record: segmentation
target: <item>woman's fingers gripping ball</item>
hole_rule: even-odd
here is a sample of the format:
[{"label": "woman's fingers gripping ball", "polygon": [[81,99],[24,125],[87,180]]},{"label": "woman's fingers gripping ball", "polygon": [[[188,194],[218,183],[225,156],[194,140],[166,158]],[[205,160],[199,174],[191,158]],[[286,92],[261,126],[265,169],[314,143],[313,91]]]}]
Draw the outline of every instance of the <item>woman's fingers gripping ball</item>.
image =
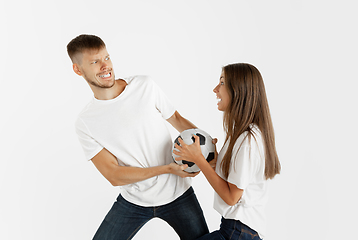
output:
[{"label": "woman's fingers gripping ball", "polygon": [[184,160],[196,163],[201,156],[203,156],[201,151],[200,144],[200,139],[197,135],[193,135],[195,141],[193,144],[187,145],[180,137],[178,140],[180,145],[179,146],[176,142],[175,147],[177,150],[174,149],[173,151],[176,151],[175,154],[176,155],[180,157],[175,158],[177,161]]}]

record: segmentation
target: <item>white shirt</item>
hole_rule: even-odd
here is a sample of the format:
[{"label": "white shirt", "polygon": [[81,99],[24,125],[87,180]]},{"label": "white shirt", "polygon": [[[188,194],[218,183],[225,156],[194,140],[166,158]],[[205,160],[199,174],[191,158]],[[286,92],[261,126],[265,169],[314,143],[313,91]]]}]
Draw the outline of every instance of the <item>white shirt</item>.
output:
[{"label": "white shirt", "polygon": [[[174,114],[175,109],[157,85],[150,78],[143,76],[136,76],[124,79],[128,84],[122,93],[116,98],[109,100],[99,100],[95,98],[89,103],[79,115],[75,125],[77,133],[85,154],[86,159],[90,160],[104,148],[105,148],[115,156],[120,166],[130,166],[144,168],[166,165],[172,162],[171,152],[172,146],[172,139],[164,120],[169,118]],[[163,174],[135,183],[126,185],[121,187],[121,194],[128,201],[135,204],[143,206],[157,206],[169,203],[181,195],[190,187],[191,179],[187,178],[183,179],[173,174]]]},{"label": "white shirt", "polygon": [[220,165],[228,147],[228,142],[223,146],[219,153],[216,167],[216,171],[220,177],[244,190],[241,198],[237,204],[233,206],[226,204],[217,193],[215,193],[214,202],[214,207],[224,218],[229,219],[240,220],[240,221],[254,230],[263,238],[265,233],[265,219],[264,208],[268,198],[267,183],[264,173],[265,167],[265,158],[263,142],[260,131],[257,127],[253,127],[253,130],[255,138],[245,138],[247,132],[243,133],[237,140],[233,148],[231,162],[228,179],[225,178]]}]

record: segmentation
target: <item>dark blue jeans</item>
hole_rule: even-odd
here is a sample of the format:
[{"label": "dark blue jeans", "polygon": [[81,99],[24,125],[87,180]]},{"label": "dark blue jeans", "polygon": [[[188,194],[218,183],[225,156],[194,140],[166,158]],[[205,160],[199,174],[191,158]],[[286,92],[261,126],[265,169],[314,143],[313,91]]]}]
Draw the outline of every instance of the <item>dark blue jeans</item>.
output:
[{"label": "dark blue jeans", "polygon": [[202,237],[201,237],[197,240],[260,240],[258,233],[239,221],[238,220],[226,219],[222,218],[220,228],[220,230],[215,231],[211,233],[207,234]]},{"label": "dark blue jeans", "polygon": [[169,204],[155,207],[144,207],[133,204],[127,201],[120,195],[106,216],[96,233],[93,239],[96,240],[123,240],[132,239],[137,232],[150,220],[157,217],[165,221],[174,229],[181,239],[186,240],[196,239],[208,233],[209,231],[200,206],[193,189],[190,187],[184,194]]}]

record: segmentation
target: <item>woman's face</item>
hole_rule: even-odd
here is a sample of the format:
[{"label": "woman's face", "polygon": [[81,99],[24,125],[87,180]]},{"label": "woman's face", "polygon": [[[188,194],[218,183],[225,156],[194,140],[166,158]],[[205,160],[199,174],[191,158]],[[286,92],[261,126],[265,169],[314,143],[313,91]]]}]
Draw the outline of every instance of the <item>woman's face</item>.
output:
[{"label": "woman's face", "polygon": [[227,89],[225,85],[225,75],[223,70],[222,72],[219,81],[219,83],[213,90],[216,95],[218,101],[217,106],[218,104],[218,110],[223,111],[225,111],[227,108],[231,100],[228,93]]}]

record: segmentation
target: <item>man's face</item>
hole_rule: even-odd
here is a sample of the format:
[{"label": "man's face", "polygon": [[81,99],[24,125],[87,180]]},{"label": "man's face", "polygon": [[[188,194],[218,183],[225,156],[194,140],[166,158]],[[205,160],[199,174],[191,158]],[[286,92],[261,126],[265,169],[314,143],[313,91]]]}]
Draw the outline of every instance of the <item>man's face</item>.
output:
[{"label": "man's face", "polygon": [[[74,64],[74,69],[77,74],[83,76],[88,83],[93,86],[100,88],[110,88],[114,85],[115,79],[113,70],[113,66],[109,55],[105,47],[98,50],[85,50],[79,57],[80,59],[82,54],[82,60],[78,63]],[[77,71],[75,65],[77,65]]]}]

